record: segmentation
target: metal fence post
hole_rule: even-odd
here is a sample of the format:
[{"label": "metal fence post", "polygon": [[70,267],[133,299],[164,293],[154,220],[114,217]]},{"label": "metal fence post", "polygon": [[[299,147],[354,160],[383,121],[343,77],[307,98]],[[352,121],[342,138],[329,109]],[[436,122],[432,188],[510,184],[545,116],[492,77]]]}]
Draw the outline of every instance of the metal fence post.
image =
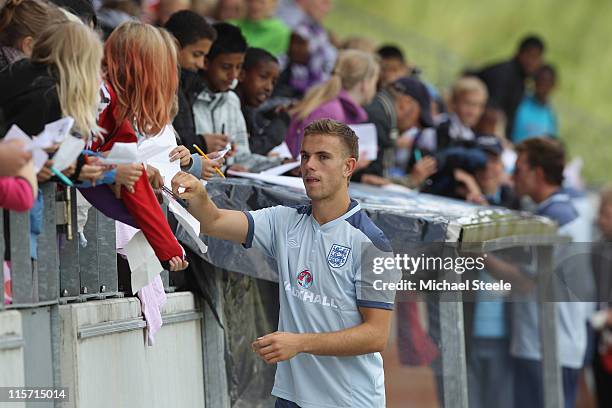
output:
[{"label": "metal fence post", "polygon": [[70,188],[67,192],[67,200],[62,207],[63,215],[67,224],[64,236],[60,239],[60,297],[74,297],[79,296],[80,292],[79,267],[79,247],[77,229],[76,202],[76,191]]},{"label": "metal fence post", "polygon": [[538,301],[539,309],[540,333],[540,341],[542,357],[542,364],[544,408],[555,408],[562,407],[564,399],[562,389],[562,381],[561,368],[559,362],[558,352],[557,313],[557,306],[556,302],[552,302],[553,290],[552,284],[553,264],[553,246],[537,246],[537,253],[538,280],[539,292],[539,297]]},{"label": "metal fence post", "polygon": [[88,213],[87,220],[83,232],[88,241],[86,246],[82,248],[79,237],[74,239],[78,242],[79,258],[79,265],[80,291],[82,295],[91,295],[97,293],[100,287],[99,280],[99,257],[97,241],[98,233],[97,225],[98,223],[98,212],[94,207],[90,207]]},{"label": "metal fence post", "polygon": [[[441,293],[440,298],[439,310],[440,316],[440,335],[444,404],[444,408],[468,408],[468,396],[467,373],[463,315],[462,292],[455,292]],[[444,276],[445,281],[460,283],[462,277],[453,271]],[[442,256],[456,257],[455,248],[444,248]]]},{"label": "metal fence post", "polygon": [[33,303],[33,285],[32,264],[30,254],[30,212],[20,213],[9,211],[9,218],[10,250],[12,292],[13,304]]},{"label": "metal fence post", "polygon": [[99,287],[98,289],[101,294],[109,295],[116,294],[118,290],[117,252],[116,247],[115,221],[96,210],[97,214],[97,235],[96,237],[98,257],[98,267]]},{"label": "metal fence post", "polygon": [[38,280],[38,301],[45,302],[56,300],[59,298],[59,258],[57,236],[56,183],[47,183],[40,186],[39,193],[43,195],[44,203],[42,232],[38,237],[37,254],[38,259],[36,273]]}]

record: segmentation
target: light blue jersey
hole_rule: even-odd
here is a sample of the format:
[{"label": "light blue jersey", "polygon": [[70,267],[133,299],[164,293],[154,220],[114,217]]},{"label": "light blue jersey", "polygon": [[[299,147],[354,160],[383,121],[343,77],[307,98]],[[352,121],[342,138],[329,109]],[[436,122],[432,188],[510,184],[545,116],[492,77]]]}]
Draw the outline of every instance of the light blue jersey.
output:
[{"label": "light blue jersey", "polygon": [[[392,256],[390,243],[355,201],[351,201],[350,209],[342,216],[320,226],[311,213],[311,206],[289,207],[279,206],[248,212],[249,229],[245,246],[257,248],[276,259],[279,276],[280,302],[279,331],[298,333],[318,333],[338,331],[356,326],[363,322],[358,307],[380,308],[392,310],[395,292],[373,290],[373,281],[379,279],[397,282],[400,277],[398,271],[390,271],[388,275],[374,275],[368,267],[361,270],[362,254],[375,252],[380,256]],[[379,352],[351,357],[319,356],[301,353],[289,360],[278,363],[272,395],[295,402],[302,408],[385,407],[383,360]]]}]

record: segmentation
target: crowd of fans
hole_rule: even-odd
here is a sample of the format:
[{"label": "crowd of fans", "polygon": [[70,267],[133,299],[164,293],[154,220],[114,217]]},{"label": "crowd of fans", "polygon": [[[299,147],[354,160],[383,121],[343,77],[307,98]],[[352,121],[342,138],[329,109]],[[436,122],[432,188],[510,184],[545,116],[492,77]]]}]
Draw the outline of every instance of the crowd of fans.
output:
[{"label": "crowd of fans", "polygon": [[[135,0],[0,0],[0,136],[15,124],[29,136],[38,135],[47,124],[68,115],[75,120],[71,135],[86,140],[86,146],[74,164],[62,172],[91,204],[114,219],[141,230],[165,269],[178,271],[188,266],[185,251],[166,222],[158,201],[163,180],[155,167],[138,164],[104,165],[101,160],[117,143],[134,143],[170,130],[176,137],[176,148],[169,154],[184,170],[206,181],[230,170],[256,172],[299,158],[304,127],[317,119],[330,118],[349,124],[372,123],[377,130],[378,152],[375,160],[360,159],[352,180],[378,186],[397,184],[420,191],[468,201],[480,205],[496,205],[514,209],[524,208],[520,199],[528,195],[536,205],[535,213],[552,217],[562,226],[577,217],[568,207],[547,201],[552,195],[574,197],[579,193],[563,184],[565,160],[555,111],[549,100],[557,81],[557,70],[545,61],[545,43],[537,36],[524,37],[511,59],[479,70],[465,70],[448,90],[439,90],[425,80],[428,74],[404,56],[400,43],[377,46],[368,38],[354,37],[341,41],[325,29],[323,22],[331,7],[331,0],[221,0],[217,1],[161,0],[152,3]],[[500,340],[502,353],[478,354],[469,360],[472,406],[512,406],[511,395],[501,405],[498,394],[485,393],[513,372],[509,357],[521,360],[514,367],[522,380],[520,395],[541,395],[541,383],[524,381],[537,377],[539,356],[523,355],[509,346],[503,308],[476,302],[473,312],[476,321],[470,335],[482,339],[480,350],[494,349],[490,340]],[[44,205],[37,185],[55,180],[62,189],[62,177],[53,172],[53,153],[57,146],[48,149],[50,159],[38,170],[21,141],[0,142],[0,206],[6,210],[30,211],[32,244],[31,257],[36,260],[36,237],[40,232]],[[561,351],[567,408],[575,401],[579,373],[586,358],[586,318],[565,329],[585,331],[584,344],[578,344],[565,365]],[[612,196],[608,188],[603,192],[598,219],[604,242],[612,240]],[[596,357],[598,391],[610,388],[612,369],[597,362],[608,352],[600,347]],[[291,157],[279,156],[277,148],[285,143]],[[600,391],[601,406],[610,406],[610,396]],[[498,370],[483,369],[487,364],[495,365],[490,356],[499,362]],[[610,273],[610,263],[599,267]]]}]

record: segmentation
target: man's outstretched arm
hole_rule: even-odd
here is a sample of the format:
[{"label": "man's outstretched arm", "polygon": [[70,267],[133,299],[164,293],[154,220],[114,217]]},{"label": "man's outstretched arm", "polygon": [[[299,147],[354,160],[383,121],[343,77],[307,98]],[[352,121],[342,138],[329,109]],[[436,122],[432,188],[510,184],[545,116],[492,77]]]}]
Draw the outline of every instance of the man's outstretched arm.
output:
[{"label": "man's outstretched arm", "polygon": [[307,353],[315,355],[336,356],[353,356],[383,351],[386,346],[389,333],[392,311],[383,309],[369,308],[359,308],[364,322],[351,328],[334,332],[322,333],[297,333],[275,332],[257,339],[252,345],[253,350],[265,361],[270,364],[290,359],[299,353]]},{"label": "man's outstretched arm", "polygon": [[[172,180],[172,189],[174,193],[181,198],[187,200],[189,204],[188,210],[200,223],[200,233],[213,237],[232,241],[238,243],[245,243],[248,231],[248,221],[246,216],[243,212],[239,211],[219,209],[212,201],[201,181],[192,175],[182,172],[178,172]],[[184,192],[179,193],[179,188],[184,188]]]}]

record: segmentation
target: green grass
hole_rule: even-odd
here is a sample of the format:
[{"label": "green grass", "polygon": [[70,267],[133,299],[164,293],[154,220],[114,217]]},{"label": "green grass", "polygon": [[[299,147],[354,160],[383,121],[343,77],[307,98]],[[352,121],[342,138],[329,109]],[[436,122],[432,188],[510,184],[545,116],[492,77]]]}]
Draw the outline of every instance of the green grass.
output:
[{"label": "green grass", "polygon": [[608,101],[612,93],[612,75],[608,73],[612,63],[612,2],[601,0],[565,1],[545,0],[497,0],[486,2],[479,0],[441,0],[431,1],[399,0],[335,0],[333,12],[326,21],[326,26],[341,38],[350,35],[366,35],[379,42],[393,42],[402,45],[408,58],[422,68],[426,78],[441,87],[446,87],[463,68],[474,67],[505,59],[512,55],[519,40],[525,33],[538,33],[544,38],[548,47],[545,59],[556,66],[560,74],[560,83],[552,101],[558,110],[562,136],[572,157],[581,156],[586,164],[583,173],[590,185],[598,185],[612,180],[610,161],[612,157],[612,104]]}]

